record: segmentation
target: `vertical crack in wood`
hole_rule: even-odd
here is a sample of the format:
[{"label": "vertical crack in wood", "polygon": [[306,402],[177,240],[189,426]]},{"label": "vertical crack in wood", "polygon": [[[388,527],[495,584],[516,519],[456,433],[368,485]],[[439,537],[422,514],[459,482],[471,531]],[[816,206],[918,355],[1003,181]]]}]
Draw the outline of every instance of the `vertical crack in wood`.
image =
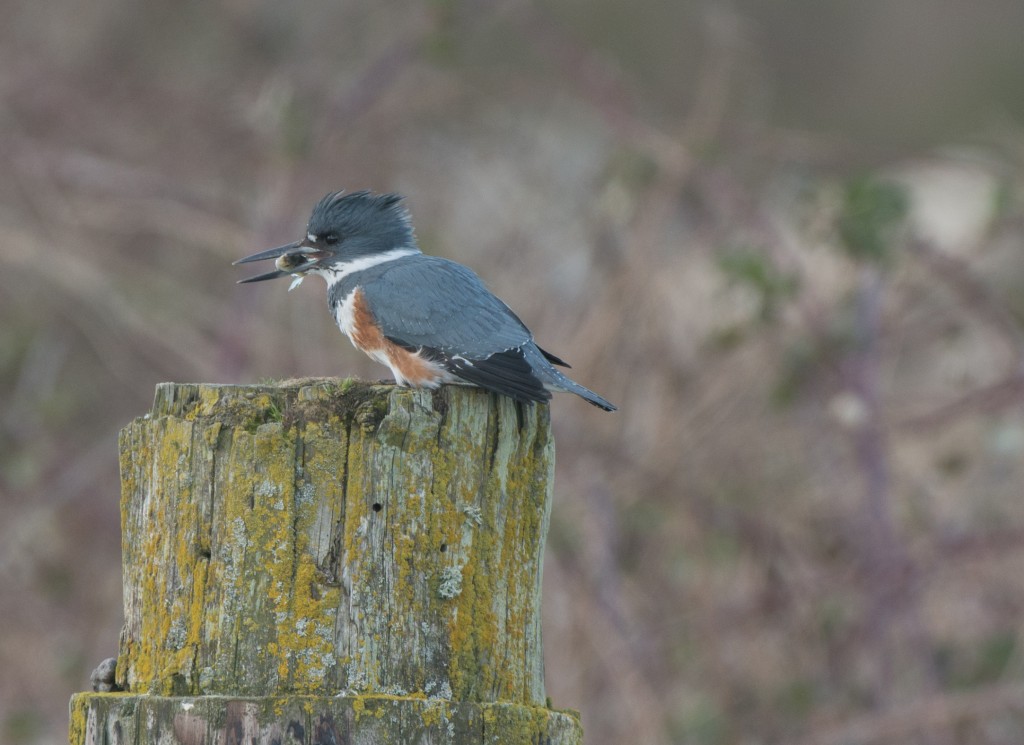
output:
[{"label": "vertical crack in wood", "polygon": [[[177,680],[193,693],[334,695],[354,692],[479,702],[497,701],[544,705],[538,596],[543,538],[549,519],[552,452],[545,406],[525,406],[472,389],[447,387],[435,392],[305,385],[288,387],[161,386],[154,418],[136,420],[122,435],[125,500],[126,643],[121,647],[125,670],[150,694],[171,693]],[[405,736],[435,731],[410,710],[367,704],[366,711],[403,712]]]}]

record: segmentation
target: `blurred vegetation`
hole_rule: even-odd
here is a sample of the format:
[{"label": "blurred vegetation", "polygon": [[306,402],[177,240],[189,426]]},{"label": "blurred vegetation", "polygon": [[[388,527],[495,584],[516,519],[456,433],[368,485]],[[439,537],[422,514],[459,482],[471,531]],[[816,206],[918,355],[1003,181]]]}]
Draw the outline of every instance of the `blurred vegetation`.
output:
[{"label": "blurred vegetation", "polygon": [[532,326],[542,344],[571,362],[579,379],[621,406],[608,417],[566,397],[553,402],[559,456],[556,505],[545,575],[547,670],[552,703],[581,709],[589,743],[1012,743],[1020,740],[1024,694],[1024,365],[1024,4],[995,0],[970,3],[708,0],[692,3],[590,1],[397,4],[95,2],[73,8],[7,1],[0,35],[0,577],[0,741],[43,744],[64,739],[69,692],[87,687],[91,667],[115,652],[121,618],[116,431],[147,408],[159,380],[238,382],[297,375],[385,375],[337,333],[316,283],[236,287],[232,259],[298,236],[313,203],[328,190],[370,188],[405,192],[423,249],[468,263]]}]

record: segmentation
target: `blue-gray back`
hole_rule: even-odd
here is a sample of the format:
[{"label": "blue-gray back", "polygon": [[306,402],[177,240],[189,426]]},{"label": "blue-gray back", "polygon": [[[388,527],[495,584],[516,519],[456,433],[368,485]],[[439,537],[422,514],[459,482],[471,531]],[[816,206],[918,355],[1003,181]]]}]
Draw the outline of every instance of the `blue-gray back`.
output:
[{"label": "blue-gray back", "polygon": [[523,346],[532,341],[532,334],[511,309],[489,291],[476,274],[464,266],[440,257],[418,254],[385,263],[348,276],[332,288],[329,298],[332,308],[343,299],[357,286],[361,288],[375,318],[385,336],[406,347],[426,347],[473,360],[484,359],[496,353]]}]

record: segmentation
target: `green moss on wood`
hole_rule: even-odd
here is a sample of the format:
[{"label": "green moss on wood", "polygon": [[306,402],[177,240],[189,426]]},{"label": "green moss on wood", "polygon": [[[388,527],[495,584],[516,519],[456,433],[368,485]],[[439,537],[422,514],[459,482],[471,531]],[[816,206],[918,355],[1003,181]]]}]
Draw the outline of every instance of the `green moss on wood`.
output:
[{"label": "green moss on wood", "polygon": [[161,384],[151,414],[130,424],[121,435],[126,625],[119,658],[119,682],[134,691],[156,694],[332,694],[354,692],[542,705],[544,697],[539,605],[541,560],[549,513],[553,449],[546,406],[525,406],[474,389],[446,387],[435,393],[328,379],[254,387]]},{"label": "green moss on wood", "polygon": [[432,698],[379,695],[321,697],[309,696],[230,697],[226,696],[175,697],[85,693],[72,697],[70,739],[71,745],[109,745],[126,742],[155,742],[193,745],[197,743],[242,741],[256,745],[269,745],[273,743],[364,742],[387,745],[428,742],[440,745],[581,745],[583,735],[577,715],[522,704],[458,702]]}]

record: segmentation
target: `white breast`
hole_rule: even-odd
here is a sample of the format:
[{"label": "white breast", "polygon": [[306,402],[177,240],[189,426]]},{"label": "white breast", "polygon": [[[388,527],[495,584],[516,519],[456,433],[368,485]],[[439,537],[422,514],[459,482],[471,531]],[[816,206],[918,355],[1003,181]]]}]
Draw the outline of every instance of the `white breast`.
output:
[{"label": "white breast", "polygon": [[336,320],[340,328],[351,340],[354,324],[353,300],[357,287],[338,303],[335,309],[335,314]]}]

